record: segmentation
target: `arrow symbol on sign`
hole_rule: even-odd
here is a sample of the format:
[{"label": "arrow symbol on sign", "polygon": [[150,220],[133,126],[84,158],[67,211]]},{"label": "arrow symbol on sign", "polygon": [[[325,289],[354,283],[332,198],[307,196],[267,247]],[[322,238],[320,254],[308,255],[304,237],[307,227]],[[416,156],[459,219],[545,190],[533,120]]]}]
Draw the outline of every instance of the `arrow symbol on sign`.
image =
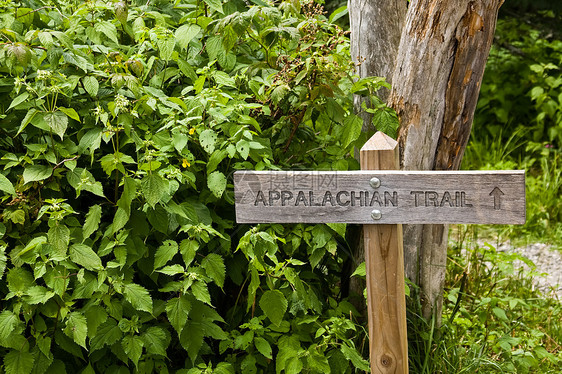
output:
[{"label": "arrow symbol on sign", "polygon": [[500,210],[501,208],[501,196],[505,194],[497,187],[495,187],[491,192],[489,195],[494,197],[494,210]]}]

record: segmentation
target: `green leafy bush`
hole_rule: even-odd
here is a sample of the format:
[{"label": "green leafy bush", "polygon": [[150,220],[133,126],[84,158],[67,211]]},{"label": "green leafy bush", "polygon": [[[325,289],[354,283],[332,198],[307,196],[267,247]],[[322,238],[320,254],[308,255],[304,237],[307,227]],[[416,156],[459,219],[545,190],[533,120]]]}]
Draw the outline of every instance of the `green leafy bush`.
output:
[{"label": "green leafy bush", "polygon": [[241,1],[196,0],[111,2],[38,0],[0,3],[2,42],[0,46],[1,157],[0,290],[2,298],[0,317],[0,353],[5,373],[102,373],[300,372],[347,373],[354,367],[367,371],[365,332],[356,321],[354,308],[342,298],[341,279],[346,254],[345,225],[239,226],[234,223],[232,172],[237,169],[309,168],[341,171],[358,167],[351,151],[364,140],[359,119],[352,112],[352,93],[372,90],[382,83],[376,80],[353,82],[346,33],[326,20],[318,6],[294,1],[248,7]]}]

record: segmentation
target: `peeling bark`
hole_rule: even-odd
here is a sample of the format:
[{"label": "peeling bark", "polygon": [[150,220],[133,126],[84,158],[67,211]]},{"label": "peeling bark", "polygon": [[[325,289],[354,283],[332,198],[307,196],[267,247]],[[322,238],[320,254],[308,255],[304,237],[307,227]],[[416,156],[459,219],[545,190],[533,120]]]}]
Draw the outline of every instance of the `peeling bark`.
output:
[{"label": "peeling bark", "polygon": [[[499,8],[504,0],[412,0],[409,6],[405,26],[403,30],[392,80],[394,84],[387,103],[397,111],[400,121],[399,140],[401,152],[401,168],[408,170],[435,170],[458,169],[469,138],[472,122],[485,65],[492,42]],[[434,311],[439,319],[441,312],[442,294],[445,275],[448,226],[444,225],[409,225],[404,227],[404,244],[406,276],[421,287],[423,312],[427,319]]]}]

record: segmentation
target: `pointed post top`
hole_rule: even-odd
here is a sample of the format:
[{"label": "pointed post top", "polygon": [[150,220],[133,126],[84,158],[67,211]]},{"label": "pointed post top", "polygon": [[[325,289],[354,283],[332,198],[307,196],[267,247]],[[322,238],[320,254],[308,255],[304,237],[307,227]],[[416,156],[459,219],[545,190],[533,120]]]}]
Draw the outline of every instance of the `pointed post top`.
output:
[{"label": "pointed post top", "polygon": [[376,150],[393,150],[398,146],[398,142],[387,135],[381,131],[377,131],[364,145],[361,149],[361,151]]}]

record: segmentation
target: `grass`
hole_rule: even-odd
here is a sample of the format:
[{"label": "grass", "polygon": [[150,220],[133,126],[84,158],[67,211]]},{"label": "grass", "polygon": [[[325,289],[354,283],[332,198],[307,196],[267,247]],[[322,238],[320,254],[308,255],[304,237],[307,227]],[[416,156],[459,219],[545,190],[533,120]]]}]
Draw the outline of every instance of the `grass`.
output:
[{"label": "grass", "polygon": [[[478,237],[479,230],[477,226],[458,227],[456,238],[449,245],[448,264],[443,311],[443,322],[441,327],[436,326],[435,319],[427,321],[420,317],[421,305],[414,305],[415,296],[409,300],[408,317],[410,372],[423,374],[446,373],[559,373],[562,366],[562,303],[552,295],[543,295],[533,287],[533,279],[539,275],[530,261],[517,254],[497,251],[494,245],[481,243]],[[526,263],[530,269],[525,271],[515,266],[517,260]]]}]

